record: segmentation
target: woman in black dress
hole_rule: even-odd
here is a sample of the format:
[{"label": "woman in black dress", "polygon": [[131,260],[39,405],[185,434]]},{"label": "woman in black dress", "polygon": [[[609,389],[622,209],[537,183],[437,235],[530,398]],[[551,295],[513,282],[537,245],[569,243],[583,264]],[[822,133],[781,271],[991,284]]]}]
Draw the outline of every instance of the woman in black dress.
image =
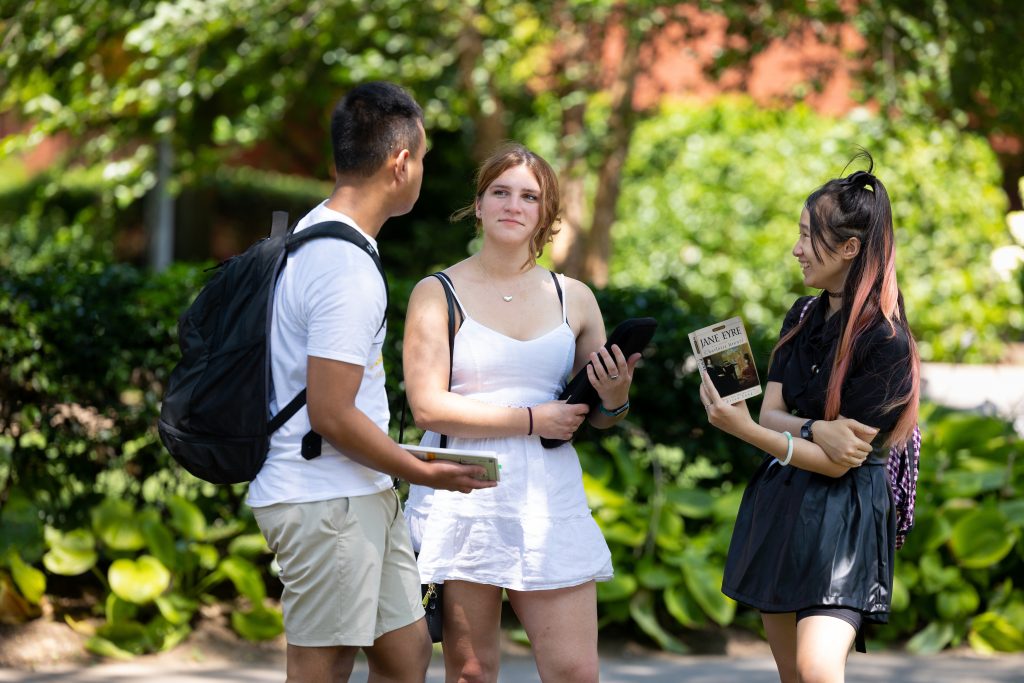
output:
[{"label": "woman in black dress", "polygon": [[910,439],[917,421],[920,365],[896,279],[894,238],[889,198],[883,185],[869,170],[830,181],[808,197],[800,217],[800,236],[792,252],[800,264],[805,285],[822,290],[819,295],[799,298],[786,315],[772,358],[758,425],[743,402],[727,405],[704,375],[700,395],[713,425],[764,450],[767,455],[745,491],[732,538],[723,583],[723,593],[759,611],[783,682],[843,681],[847,654],[855,640],[862,651],[861,624],[887,622],[891,598],[895,544],[895,517],[886,466],[890,447]]}]

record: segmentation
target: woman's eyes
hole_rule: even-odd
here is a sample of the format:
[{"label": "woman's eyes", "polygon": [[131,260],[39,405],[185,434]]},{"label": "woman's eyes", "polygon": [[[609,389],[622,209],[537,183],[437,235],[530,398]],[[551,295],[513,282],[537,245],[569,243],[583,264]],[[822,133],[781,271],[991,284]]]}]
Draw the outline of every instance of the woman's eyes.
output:
[{"label": "woman's eyes", "polygon": [[[505,189],[493,189],[491,195],[497,197],[505,197],[509,196],[510,192]],[[539,195],[532,193],[525,193],[521,196],[526,200],[534,202],[539,201]]]}]

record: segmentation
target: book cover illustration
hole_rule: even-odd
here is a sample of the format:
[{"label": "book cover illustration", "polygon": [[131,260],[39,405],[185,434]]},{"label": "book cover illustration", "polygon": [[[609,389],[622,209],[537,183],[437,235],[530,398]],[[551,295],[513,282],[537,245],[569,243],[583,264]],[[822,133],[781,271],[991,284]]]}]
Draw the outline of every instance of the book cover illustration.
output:
[{"label": "book cover illustration", "polygon": [[718,392],[724,401],[731,404],[758,395],[762,391],[752,353],[741,317],[734,317],[690,333],[688,337],[697,363],[704,367]]}]

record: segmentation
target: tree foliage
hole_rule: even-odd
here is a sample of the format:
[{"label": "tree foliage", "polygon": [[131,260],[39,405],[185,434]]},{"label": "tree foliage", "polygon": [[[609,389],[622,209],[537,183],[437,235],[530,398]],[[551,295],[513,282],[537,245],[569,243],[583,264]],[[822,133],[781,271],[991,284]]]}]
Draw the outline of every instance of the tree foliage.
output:
[{"label": "tree foliage", "polygon": [[802,105],[788,110],[766,110],[743,98],[728,98],[711,105],[666,104],[659,115],[640,124],[626,169],[612,281],[617,286],[665,283],[690,305],[708,299],[718,320],[740,312],[749,325],[764,325],[776,329],[791,302],[804,291],[790,250],[796,238],[799,213],[808,194],[830,178],[837,177],[860,145],[874,154],[877,173],[890,193],[896,230],[898,271],[910,321],[925,360],[964,361],[998,360],[1004,340],[1024,335],[1021,288],[1000,278],[990,259],[995,250],[1011,243],[1004,220],[1006,206],[997,162],[988,144],[978,136],[960,132],[953,125],[927,126],[905,122],[896,127],[863,110],[840,121],[817,115]]}]

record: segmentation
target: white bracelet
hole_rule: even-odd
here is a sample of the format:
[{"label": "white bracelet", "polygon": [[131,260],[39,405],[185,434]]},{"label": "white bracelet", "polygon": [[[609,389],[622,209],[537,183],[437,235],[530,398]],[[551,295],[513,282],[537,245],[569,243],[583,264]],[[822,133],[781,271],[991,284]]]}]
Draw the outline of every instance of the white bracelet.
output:
[{"label": "white bracelet", "polygon": [[786,466],[790,463],[793,453],[793,438],[791,433],[787,431],[781,432],[787,439],[787,450],[785,459],[780,461],[776,457],[776,461],[782,466]]}]

